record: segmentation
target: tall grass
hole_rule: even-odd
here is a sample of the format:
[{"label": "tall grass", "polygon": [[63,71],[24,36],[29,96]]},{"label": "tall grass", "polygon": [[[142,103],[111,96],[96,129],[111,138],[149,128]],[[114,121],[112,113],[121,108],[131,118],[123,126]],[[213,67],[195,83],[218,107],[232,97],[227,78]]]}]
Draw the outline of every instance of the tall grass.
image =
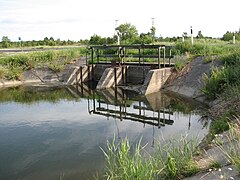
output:
[{"label": "tall grass", "polygon": [[193,159],[193,156],[196,151],[198,143],[197,138],[192,140],[188,140],[186,135],[178,140],[172,140],[168,143],[163,146],[159,145],[155,153],[151,155],[146,152],[140,141],[135,147],[131,147],[128,139],[126,138],[121,141],[122,142],[117,143],[114,137],[113,142],[108,142],[106,151],[102,149],[104,153],[106,161],[106,174],[105,172],[106,179],[122,179],[126,180],[139,179],[177,179],[194,174],[198,171],[196,163]]},{"label": "tall grass", "polygon": [[141,146],[141,141],[139,141],[139,142],[134,149],[131,148],[129,142],[127,138],[123,139],[121,142],[117,143],[115,137],[112,142],[107,142],[107,151],[103,150],[106,160],[106,175],[107,179],[122,179],[126,180],[139,179],[153,179],[161,171],[160,169],[156,170],[154,163],[150,161],[148,161],[143,158],[144,154],[144,147]]}]

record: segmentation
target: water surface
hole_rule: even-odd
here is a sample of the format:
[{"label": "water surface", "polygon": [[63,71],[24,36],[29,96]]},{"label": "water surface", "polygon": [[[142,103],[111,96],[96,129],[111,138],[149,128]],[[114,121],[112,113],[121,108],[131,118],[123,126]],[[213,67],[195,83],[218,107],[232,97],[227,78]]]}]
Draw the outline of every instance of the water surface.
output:
[{"label": "water surface", "polygon": [[102,174],[104,167],[104,157],[99,147],[105,147],[107,140],[111,140],[115,134],[118,141],[127,136],[132,143],[137,143],[141,137],[143,144],[148,144],[147,148],[150,152],[160,141],[167,140],[171,138],[179,138],[181,134],[188,134],[191,136],[198,136],[201,140],[208,131],[208,118],[206,118],[204,108],[199,105],[160,92],[147,96],[140,96],[132,92],[119,89],[111,89],[98,92],[92,90],[86,86],[70,87],[52,87],[48,88],[44,86],[27,87],[21,86],[12,88],[0,89],[0,179],[27,179],[91,179],[97,174]]}]

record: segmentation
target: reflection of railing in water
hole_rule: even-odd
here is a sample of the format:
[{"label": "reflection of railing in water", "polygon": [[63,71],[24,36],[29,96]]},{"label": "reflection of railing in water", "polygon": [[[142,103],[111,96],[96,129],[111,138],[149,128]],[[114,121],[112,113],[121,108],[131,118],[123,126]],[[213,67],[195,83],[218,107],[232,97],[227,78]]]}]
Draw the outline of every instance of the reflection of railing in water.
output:
[{"label": "reflection of railing in water", "polygon": [[[144,123],[142,124],[147,124],[159,127],[167,125],[171,125],[175,122],[171,118],[172,113],[169,108],[167,111],[164,107],[160,110],[154,110],[148,106],[149,102],[147,102],[146,98],[141,98],[141,100],[134,100],[134,102],[138,101],[139,105],[133,105],[129,104],[129,99],[125,91],[119,88],[109,89],[108,90],[96,91],[90,90],[85,87],[78,86],[76,90],[77,90],[77,94],[87,97],[88,101],[88,112],[91,114],[95,114],[107,117],[107,118],[111,117],[115,119],[125,120],[129,120]],[[150,113],[154,114],[151,116],[146,116]],[[139,113],[133,112],[134,110],[138,110]],[[110,109],[114,105],[115,109]],[[120,110],[116,110],[117,106]],[[157,117],[153,116],[157,113]]]},{"label": "reflection of railing in water", "polygon": [[[108,117],[112,117],[117,118],[121,120],[126,119],[126,120],[130,120],[144,123],[160,127],[161,126],[165,126],[166,124],[168,125],[172,125],[174,121],[170,119],[170,117],[169,115],[169,119],[166,119],[160,118],[160,111],[157,118],[153,117],[150,117],[133,113],[124,112],[108,109],[100,107],[97,107],[96,110],[93,110],[92,113],[102,115]],[[157,121],[157,123],[156,123],[153,121]],[[108,113],[103,113],[106,112]],[[151,122],[152,120],[153,122]]]}]

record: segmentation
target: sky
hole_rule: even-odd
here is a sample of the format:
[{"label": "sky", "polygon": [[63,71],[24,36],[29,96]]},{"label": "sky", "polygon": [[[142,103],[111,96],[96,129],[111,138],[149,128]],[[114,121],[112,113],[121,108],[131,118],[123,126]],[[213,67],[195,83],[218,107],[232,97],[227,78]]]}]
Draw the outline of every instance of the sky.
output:
[{"label": "sky", "polygon": [[239,0],[178,0],[120,0],[59,0],[0,0],[0,37],[7,36],[13,41],[17,41],[19,36],[23,40],[41,40],[45,37],[53,37],[54,39],[71,40],[89,39],[94,34],[104,37],[109,37],[113,36],[117,20],[117,25],[127,23],[136,26],[139,34],[149,32],[154,18],[154,25],[156,28],[156,36],[169,37],[180,36],[185,32],[190,33],[190,25],[193,29],[193,34],[195,37],[200,30],[204,36],[218,37],[222,37],[226,31],[238,31],[240,27],[240,14],[239,10],[240,4]]}]

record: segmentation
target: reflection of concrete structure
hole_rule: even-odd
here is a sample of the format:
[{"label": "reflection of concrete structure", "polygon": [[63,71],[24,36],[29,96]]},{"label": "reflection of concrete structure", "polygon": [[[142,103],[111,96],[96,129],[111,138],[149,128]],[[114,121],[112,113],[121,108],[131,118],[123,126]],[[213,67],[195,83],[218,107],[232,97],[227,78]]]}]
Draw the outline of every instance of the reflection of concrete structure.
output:
[{"label": "reflection of concrete structure", "polygon": [[151,94],[151,96],[139,98],[140,97],[134,98],[133,96],[130,100],[128,93],[124,90],[119,88],[111,88],[99,91],[95,91],[91,90],[85,85],[81,86],[69,87],[69,91],[75,96],[80,95],[78,96],[88,97],[88,106],[90,114],[95,114],[107,117],[107,118],[111,117],[116,119],[125,120],[129,120],[151,125],[159,127],[167,125],[171,125],[175,122],[171,118],[172,113],[170,109],[170,102],[168,97],[159,93],[155,94]]}]

